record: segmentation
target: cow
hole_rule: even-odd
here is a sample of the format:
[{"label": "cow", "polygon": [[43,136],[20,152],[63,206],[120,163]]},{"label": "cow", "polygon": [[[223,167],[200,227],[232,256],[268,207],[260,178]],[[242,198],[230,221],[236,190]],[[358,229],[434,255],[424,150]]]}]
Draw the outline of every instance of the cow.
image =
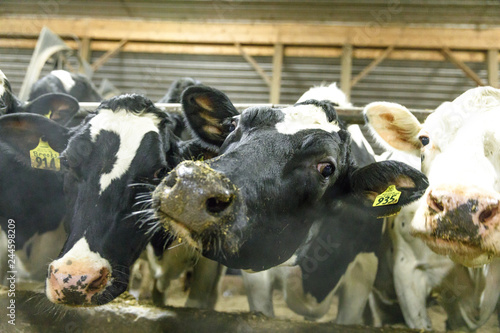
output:
[{"label": "cow", "polygon": [[[345,264],[341,265],[336,273],[338,259],[327,260],[327,256],[318,259],[316,254],[324,250],[320,241],[314,250],[310,252],[304,272],[300,266],[292,267],[275,267],[265,271],[252,273],[242,272],[243,279],[248,296],[250,310],[261,312],[268,316],[274,316],[272,297],[272,293],[275,286],[279,286],[283,291],[284,298],[289,308],[309,319],[319,319],[329,310],[335,292],[340,295],[340,302],[336,322],[340,324],[361,324],[363,320],[363,313],[375,276],[377,259],[373,254],[363,253],[358,255],[353,263],[349,266],[343,279],[344,283],[336,283],[345,269]],[[352,137],[351,146],[351,151],[358,166],[362,167],[375,162],[375,153],[364,137],[358,125],[349,125],[348,129]],[[329,100],[340,107],[344,108],[353,106],[348,102],[344,93],[334,84],[312,88],[302,95],[296,103],[300,103],[310,99],[323,100]],[[365,251],[375,252],[379,246],[379,238],[373,236],[370,241],[358,246],[352,245],[353,253]],[[381,234],[382,224],[373,217],[362,219],[359,224],[372,226],[371,233],[367,228],[367,232],[373,235]],[[336,222],[327,221],[329,227],[342,222],[341,217],[335,216],[331,220],[340,220]],[[349,216],[344,216],[344,220],[360,218],[355,212],[349,212]],[[323,231],[332,236],[337,231],[333,228],[327,228]],[[303,274],[307,275],[307,279],[302,279]],[[324,278],[332,280],[325,282]],[[312,292],[315,288],[316,293]]]},{"label": "cow", "polygon": [[[154,192],[152,207],[160,225],[198,250],[205,256],[232,268],[260,271],[280,265],[299,265],[306,273],[314,272],[314,268],[306,267],[310,252],[329,259],[339,258],[338,266],[339,277],[357,253],[349,248],[360,240],[375,241],[380,236],[366,231],[380,226],[363,225],[355,220],[347,220],[335,225],[336,233],[330,234],[322,233],[332,217],[354,211],[358,214],[376,217],[394,213],[402,206],[419,198],[427,186],[426,177],[418,171],[399,162],[387,161],[356,167],[350,149],[351,138],[343,123],[338,120],[333,104],[327,101],[309,100],[284,109],[265,106],[247,108],[239,115],[227,95],[211,87],[190,87],[183,94],[182,102],[187,121],[193,131],[206,145],[218,150],[220,156],[204,161],[184,161],[166,176]],[[320,299],[326,297],[323,289],[312,291]],[[354,234],[360,236],[348,239],[343,243],[344,236]],[[336,285],[335,277],[331,277],[328,283]],[[393,205],[379,205],[385,202]]]},{"label": "cow", "polygon": [[[451,102],[443,102],[422,124],[403,106],[395,103],[381,102],[371,103],[365,107],[365,117],[377,138],[388,147],[421,158],[421,171],[428,176],[430,186],[419,201],[407,207],[387,226],[391,240],[387,261],[382,261],[390,268],[378,271],[392,272],[394,279],[394,287],[406,324],[412,328],[431,329],[431,322],[426,311],[427,300],[431,291],[440,292],[439,301],[448,314],[447,329],[475,330],[486,322],[494,310],[500,295],[500,260],[495,259],[497,218],[499,161],[496,141],[499,131],[494,127],[500,116],[500,90],[489,87],[479,87],[468,90]],[[377,278],[376,287],[380,286],[379,282],[388,278]],[[391,293],[379,292],[387,295]]]},{"label": "cow", "polygon": [[[31,173],[44,172],[37,177],[51,180],[61,189],[51,196],[45,194],[47,201],[60,207],[60,216],[65,215],[65,229],[68,236],[57,259],[46,268],[46,296],[55,303],[75,306],[104,304],[117,296],[126,289],[128,282],[128,270],[150,239],[155,238],[167,246],[171,239],[160,230],[161,238],[141,214],[134,214],[143,204],[136,202],[143,193],[147,196],[153,185],[148,184],[178,163],[183,153],[177,138],[171,133],[168,114],[156,108],[151,101],[142,96],[133,94],[119,96],[103,102],[97,110],[89,115],[81,125],[71,129],[61,126],[42,116],[21,113],[0,117],[0,130],[2,140],[9,139],[7,147],[19,164],[30,170],[30,151],[36,147],[42,137],[53,150],[53,155],[60,154],[58,161],[50,155],[49,165],[58,165],[59,171],[31,170]],[[45,208],[38,212],[39,216],[49,216]],[[55,221],[60,220],[59,216],[51,216]],[[17,223],[25,222],[18,219]]]},{"label": "cow", "polygon": [[33,99],[29,102],[22,102],[13,94],[10,82],[3,72],[0,69],[0,116],[2,115],[16,113],[32,113],[41,115],[53,120],[62,125],[67,125],[79,109],[78,101],[74,98],[64,93],[49,93],[41,95]]},{"label": "cow", "polygon": [[[16,268],[20,279],[43,280],[46,274],[47,263],[56,256],[63,244],[65,236],[61,221],[65,211],[64,200],[62,192],[62,177],[57,174],[38,169],[34,169],[20,158],[16,152],[22,145],[22,136],[23,131],[30,132],[30,136],[38,136],[33,142],[31,149],[35,148],[44,136],[40,134],[33,128],[23,128],[22,123],[15,119],[26,118],[42,119],[43,127],[48,123],[55,133],[48,133],[46,139],[61,133],[61,129],[69,122],[79,109],[78,102],[72,97],[65,94],[55,93],[45,94],[27,103],[23,103],[12,93],[11,86],[6,76],[0,70],[0,105],[1,121],[5,126],[0,131],[0,235],[0,244],[2,251],[7,249],[7,240],[2,231],[15,230],[15,244],[16,254]],[[0,270],[4,275],[7,271],[5,257],[0,262]],[[29,150],[24,158],[30,159]],[[43,245],[48,243],[52,245],[48,247]],[[0,282],[4,279],[0,275]]]},{"label": "cow", "polygon": [[81,102],[99,102],[103,99],[94,85],[84,74],[79,74],[71,73],[65,70],[53,70],[47,75],[41,78],[34,83],[31,88],[28,100],[33,100],[42,95],[49,93],[65,93],[72,96]]}]

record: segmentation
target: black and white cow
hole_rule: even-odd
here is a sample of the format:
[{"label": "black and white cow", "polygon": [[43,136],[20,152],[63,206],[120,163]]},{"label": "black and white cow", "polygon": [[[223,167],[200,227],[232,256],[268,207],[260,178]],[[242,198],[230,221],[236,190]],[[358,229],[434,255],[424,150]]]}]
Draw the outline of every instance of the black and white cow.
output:
[{"label": "black and white cow", "polygon": [[[65,211],[61,175],[44,170],[33,169],[30,164],[26,164],[26,159],[30,159],[30,151],[24,156],[19,156],[18,151],[23,145],[23,133],[28,133],[33,141],[32,149],[38,145],[41,138],[49,140],[65,131],[63,125],[69,122],[79,108],[78,103],[73,97],[63,94],[46,94],[28,103],[23,103],[12,93],[10,83],[0,70],[0,108],[2,115],[0,119],[1,124],[0,133],[0,229],[6,231],[11,220],[11,227],[15,227],[16,264],[19,278],[39,280],[43,280],[46,274],[47,263],[57,255],[63,244],[65,236],[61,221]],[[31,127],[24,119],[37,119],[41,124],[40,128]],[[6,263],[1,261],[0,274],[7,272]],[[7,249],[7,243],[0,241],[1,250]],[[46,135],[39,132],[49,128],[53,130]],[[59,145],[54,145],[53,149],[61,149]],[[5,235],[0,235],[0,239],[5,240]],[[43,246],[50,243],[51,247]],[[0,282],[4,279],[0,277]]]},{"label": "black and white cow", "polygon": [[[147,184],[178,163],[182,155],[178,140],[171,132],[168,114],[154,107],[152,102],[140,95],[124,95],[106,101],[77,128],[69,129],[41,116],[26,114],[7,115],[0,118],[0,128],[3,140],[9,139],[7,148],[21,165],[33,174],[40,171],[30,169],[30,150],[34,149],[42,137],[60,156],[61,171],[57,173],[44,170],[38,177],[42,179],[49,179],[61,189],[51,196],[45,193],[46,201],[59,207],[61,217],[66,211],[65,226],[68,236],[59,258],[50,264],[46,285],[48,299],[56,303],[71,305],[96,305],[108,302],[127,288],[129,268],[152,237],[166,245],[169,241],[165,235],[157,235],[141,214],[133,214],[142,207],[135,204],[141,192],[149,193],[151,186]],[[60,221],[60,216],[48,216],[47,206],[38,209],[38,215]],[[23,219],[15,221],[20,225]],[[30,204],[25,199],[22,204]],[[14,185],[2,189],[11,189]]]},{"label": "black and white cow", "polygon": [[[248,296],[250,311],[259,311],[269,316],[274,316],[272,297],[274,288],[278,286],[282,289],[286,303],[293,311],[310,319],[317,319],[326,314],[330,307],[335,291],[340,297],[336,321],[340,324],[361,324],[364,309],[375,278],[377,262],[376,256],[366,253],[376,251],[379,245],[379,237],[370,237],[367,241],[363,239],[357,239],[360,244],[350,243],[336,244],[333,250],[324,244],[329,244],[327,237],[331,239],[336,238],[343,231],[336,230],[337,226],[349,220],[352,226],[356,223],[362,227],[367,225],[366,232],[359,232],[357,236],[349,235],[347,237],[355,239],[364,234],[381,234],[382,224],[371,216],[361,216],[353,210],[341,217],[336,215],[330,219],[318,236],[319,241],[311,241],[313,245],[301,267],[275,267],[265,271],[250,273],[243,271],[242,274]],[[298,99],[297,104],[311,99],[322,100],[328,100],[343,108],[353,106],[348,101],[344,93],[334,83],[330,85],[311,88]],[[347,128],[352,136],[351,151],[358,166],[363,166],[375,162],[374,153],[370,145],[364,137],[358,125],[352,125]],[[351,248],[345,252],[361,253],[346,271],[346,263],[338,265],[340,261],[334,253],[338,247]],[[345,270],[346,272],[342,284],[337,283]],[[346,260],[352,259],[352,254],[348,253]]]},{"label": "black and white cow", "polygon": [[[498,255],[498,218],[500,161],[498,147],[500,132],[497,127],[500,116],[500,90],[489,87],[479,87],[467,91],[453,101],[441,104],[422,124],[403,106],[395,103],[377,102],[366,105],[365,112],[367,120],[377,136],[392,148],[421,158],[421,169],[429,178],[430,185],[422,199],[406,208],[387,226],[391,239],[387,264],[394,277],[394,287],[406,323],[413,328],[431,329],[431,322],[426,310],[427,299],[432,291],[438,291],[440,303],[448,314],[447,325],[449,329],[475,330],[486,322],[494,310],[500,295],[500,260],[494,258]],[[377,279],[376,286],[382,289],[386,278]],[[382,287],[377,283],[382,279]]]},{"label": "black and white cow", "polygon": [[70,305],[96,305],[108,302],[126,289],[130,267],[144,249],[154,232],[148,224],[140,221],[143,215],[133,213],[141,210],[141,205],[135,205],[138,195],[149,193],[150,188],[147,184],[177,164],[181,158],[178,140],[170,131],[169,116],[155,107],[151,101],[139,95],[122,95],[103,102],[94,114],[90,115],[72,136],[61,156],[61,161],[67,169],[65,176],[65,190],[68,200],[69,237],[59,257],[50,264],[46,285],[46,295],[52,302]]},{"label": "black and white cow", "polygon": [[[398,162],[373,163],[363,168],[356,167],[350,151],[350,135],[338,118],[331,102],[310,100],[285,109],[266,107],[252,107],[239,114],[225,94],[215,89],[207,87],[190,87],[183,93],[183,107],[190,126],[205,143],[221,150],[221,155],[205,162],[185,161],[175,168],[156,189],[153,200],[153,207],[165,228],[201,251],[203,255],[218,261],[229,267],[261,271],[284,263],[302,265],[309,251],[314,249],[312,242],[326,224],[325,215],[334,216],[350,210],[373,216],[381,216],[395,212],[402,206],[418,198],[427,186],[426,177],[416,170]],[[336,251],[336,246],[344,237],[344,233],[358,234],[359,239],[371,239],[380,237],[366,232],[368,227],[345,221],[336,225],[339,233],[321,240],[327,242],[328,250],[343,260],[339,265],[347,265],[355,256],[349,249]],[[400,193],[396,204],[372,207],[375,198],[393,185]],[[387,198],[386,203],[394,203],[396,196]]]},{"label": "black and white cow", "polygon": [[53,70],[47,75],[35,82],[31,88],[29,99],[31,101],[42,95],[49,93],[65,93],[72,96],[81,102],[99,102],[103,99],[94,85],[85,75],[72,73],[65,70]]}]

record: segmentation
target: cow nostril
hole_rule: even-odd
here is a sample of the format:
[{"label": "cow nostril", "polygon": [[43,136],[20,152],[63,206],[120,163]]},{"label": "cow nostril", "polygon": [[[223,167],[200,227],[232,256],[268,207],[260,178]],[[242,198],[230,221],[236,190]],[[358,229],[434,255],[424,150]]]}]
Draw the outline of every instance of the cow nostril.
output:
[{"label": "cow nostril", "polygon": [[224,197],[213,197],[206,200],[206,207],[208,212],[211,213],[216,214],[222,212],[228,208],[231,204],[233,200],[231,196],[228,196]]},{"label": "cow nostril", "polygon": [[434,211],[438,213],[439,213],[444,211],[444,207],[441,199],[433,195],[432,196],[432,192],[428,195],[427,199],[427,203],[429,207],[430,208]]},{"label": "cow nostril", "polygon": [[498,206],[488,206],[480,213],[478,218],[481,223],[485,223],[487,222],[495,216],[498,212]]},{"label": "cow nostril", "polygon": [[89,283],[88,288],[87,286],[87,291],[92,292],[98,291],[102,290],[105,285],[107,284],[109,272],[107,268],[102,268],[99,273],[99,276]]}]

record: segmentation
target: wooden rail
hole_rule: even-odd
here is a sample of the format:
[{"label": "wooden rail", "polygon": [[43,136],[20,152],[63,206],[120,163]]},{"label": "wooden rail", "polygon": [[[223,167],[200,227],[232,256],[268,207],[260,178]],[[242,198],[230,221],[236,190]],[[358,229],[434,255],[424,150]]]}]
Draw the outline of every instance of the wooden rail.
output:
[{"label": "wooden rail", "polygon": [[[350,124],[364,124],[363,109],[362,107],[353,107],[349,108],[336,108],[337,113],[342,120]],[[182,113],[182,106],[178,103],[155,103],[156,107],[169,112]],[[85,117],[90,112],[96,109],[99,105],[99,103],[92,103],[82,102],[80,105],[80,110],[76,117]],[[264,106],[276,108],[283,108],[291,105],[279,104],[235,104],[236,109],[240,112],[252,106]],[[423,122],[433,110],[412,109],[410,110],[419,121]]]}]

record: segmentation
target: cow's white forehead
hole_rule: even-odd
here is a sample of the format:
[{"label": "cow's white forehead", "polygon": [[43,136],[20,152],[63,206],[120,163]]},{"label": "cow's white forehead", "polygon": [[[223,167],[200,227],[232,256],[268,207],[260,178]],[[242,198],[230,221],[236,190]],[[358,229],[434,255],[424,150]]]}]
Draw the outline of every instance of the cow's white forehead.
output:
[{"label": "cow's white forehead", "polygon": [[156,115],[149,113],[135,114],[123,109],[114,111],[107,109],[101,109],[97,115],[89,121],[90,127],[90,133],[92,141],[95,142],[101,131],[107,131],[112,132],[118,135],[120,140],[120,146],[116,155],[116,161],[111,171],[101,175],[100,184],[100,195],[109,186],[114,179],[118,179],[127,172],[135,156],[144,136],[150,132],[160,133],[158,127],[161,120]]},{"label": "cow's white forehead", "polygon": [[50,73],[51,74],[58,78],[61,82],[66,92],[69,92],[71,89],[75,84],[75,82],[68,71],[62,70],[55,70]]},{"label": "cow's white forehead", "polygon": [[348,100],[347,96],[337,86],[335,82],[327,86],[319,86],[311,88],[307,91],[298,99],[297,103],[305,102],[307,100],[317,100],[319,101],[324,100],[328,100],[336,104],[341,107],[351,107],[352,105]]},{"label": "cow's white forehead", "polygon": [[340,129],[339,125],[337,121],[329,122],[326,114],[323,108],[320,107],[313,104],[303,104],[282,109],[281,112],[283,112],[285,116],[283,121],[276,124],[276,128],[279,133],[290,135],[294,134],[302,130],[311,129],[320,129],[329,132],[338,132]]},{"label": "cow's white forehead", "polygon": [[451,102],[446,102],[440,105],[426,120],[423,127],[430,135],[435,144],[442,149],[453,140],[460,129],[474,118],[494,110],[500,113],[500,90],[490,87],[480,87],[468,90]]}]

